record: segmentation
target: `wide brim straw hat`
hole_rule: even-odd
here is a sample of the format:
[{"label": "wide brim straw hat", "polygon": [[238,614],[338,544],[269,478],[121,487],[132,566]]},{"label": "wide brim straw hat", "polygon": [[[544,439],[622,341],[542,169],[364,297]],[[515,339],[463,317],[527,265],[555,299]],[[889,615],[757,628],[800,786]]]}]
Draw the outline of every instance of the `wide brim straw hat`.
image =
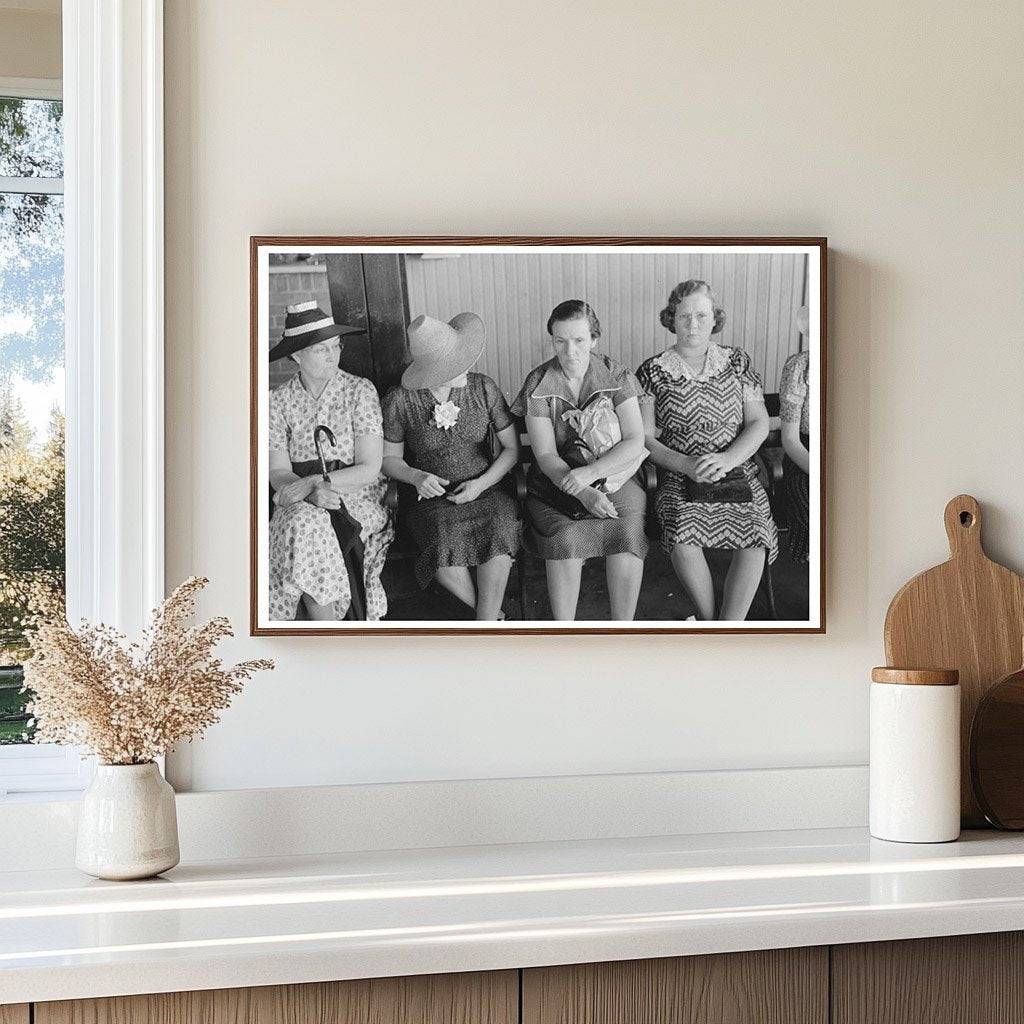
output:
[{"label": "wide brim straw hat", "polygon": [[317,305],[315,300],[287,306],[284,331],[281,339],[269,352],[270,362],[283,358],[326,339],[348,335],[365,333],[364,329],[337,323]]},{"label": "wide brim straw hat", "polygon": [[485,342],[485,327],[480,317],[471,311],[458,314],[446,323],[421,314],[409,325],[407,333],[412,361],[403,374],[401,384],[412,390],[440,386],[460,376],[474,365],[483,353]]}]

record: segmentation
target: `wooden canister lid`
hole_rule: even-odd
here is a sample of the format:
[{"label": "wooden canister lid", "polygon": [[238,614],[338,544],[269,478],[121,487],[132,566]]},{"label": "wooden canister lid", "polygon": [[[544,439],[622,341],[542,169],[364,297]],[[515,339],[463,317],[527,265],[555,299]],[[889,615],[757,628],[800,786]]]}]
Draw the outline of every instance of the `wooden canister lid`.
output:
[{"label": "wooden canister lid", "polygon": [[958,684],[959,680],[958,669],[908,669],[888,667],[876,667],[872,669],[871,678],[874,683],[945,686]]}]

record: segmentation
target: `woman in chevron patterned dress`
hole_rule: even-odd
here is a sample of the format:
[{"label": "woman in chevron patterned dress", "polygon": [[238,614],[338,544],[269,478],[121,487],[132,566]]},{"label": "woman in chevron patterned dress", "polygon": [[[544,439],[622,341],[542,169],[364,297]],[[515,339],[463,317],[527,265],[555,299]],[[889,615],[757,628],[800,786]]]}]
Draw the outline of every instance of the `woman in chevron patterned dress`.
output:
[{"label": "woman in chevron patterned dress", "polygon": [[[776,525],[752,460],[770,430],[761,381],[747,354],[739,349],[717,345],[710,339],[724,327],[725,314],[708,283],[689,279],[672,290],[660,322],[677,336],[673,346],[642,364],[637,375],[647,397],[643,405],[648,450],[662,472],[655,505],[663,546],[696,608],[697,620],[741,621],[746,618],[760,581],[766,557],[774,562],[778,546]],[[721,606],[716,617],[714,587],[704,548],[733,550]]]}]

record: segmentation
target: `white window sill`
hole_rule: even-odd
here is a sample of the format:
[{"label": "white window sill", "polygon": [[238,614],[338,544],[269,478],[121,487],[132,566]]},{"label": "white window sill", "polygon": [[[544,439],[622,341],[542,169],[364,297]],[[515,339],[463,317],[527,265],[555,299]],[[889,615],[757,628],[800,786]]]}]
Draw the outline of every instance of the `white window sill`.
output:
[{"label": "white window sill", "polygon": [[94,771],[94,758],[82,755],[77,749],[48,744],[0,745],[0,802],[62,800],[71,799],[89,785]]}]

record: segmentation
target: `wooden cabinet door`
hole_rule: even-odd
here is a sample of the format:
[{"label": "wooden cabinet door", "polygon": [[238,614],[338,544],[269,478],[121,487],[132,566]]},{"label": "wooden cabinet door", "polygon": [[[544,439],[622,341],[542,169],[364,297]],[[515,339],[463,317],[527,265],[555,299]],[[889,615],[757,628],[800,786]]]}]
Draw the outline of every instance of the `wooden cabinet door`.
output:
[{"label": "wooden cabinet door", "polygon": [[995,933],[987,934],[832,946],[832,1024],[1024,1024],[1024,933]]},{"label": "wooden cabinet door", "polygon": [[35,1024],[516,1024],[518,1017],[518,980],[516,971],[505,971],[309,984],[162,994],[35,1004]]},{"label": "wooden cabinet door", "polygon": [[828,956],[826,947],[815,947],[532,969],[523,972],[523,1024],[745,1024],[826,1024],[828,1017]]},{"label": "wooden cabinet door", "polygon": [[30,1024],[29,1008],[27,1004],[6,1004],[0,1006],[0,1024]]}]

